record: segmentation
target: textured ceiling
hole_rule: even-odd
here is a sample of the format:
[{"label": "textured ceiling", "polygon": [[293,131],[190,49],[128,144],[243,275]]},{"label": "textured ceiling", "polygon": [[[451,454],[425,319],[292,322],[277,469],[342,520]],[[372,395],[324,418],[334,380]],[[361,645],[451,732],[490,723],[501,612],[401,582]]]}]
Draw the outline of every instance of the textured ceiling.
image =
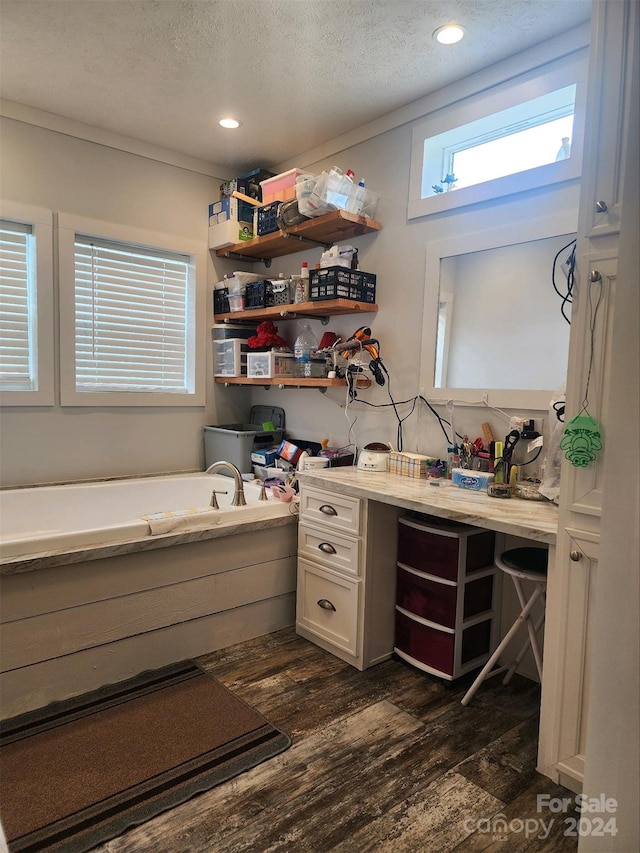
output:
[{"label": "textured ceiling", "polygon": [[[296,0],[0,0],[0,97],[234,169],[275,165],[430,93],[443,86],[588,20],[591,0]],[[457,46],[441,47],[431,36],[436,27],[453,19],[465,25],[467,37]],[[216,122],[229,113],[243,121],[239,131],[224,131]]]}]

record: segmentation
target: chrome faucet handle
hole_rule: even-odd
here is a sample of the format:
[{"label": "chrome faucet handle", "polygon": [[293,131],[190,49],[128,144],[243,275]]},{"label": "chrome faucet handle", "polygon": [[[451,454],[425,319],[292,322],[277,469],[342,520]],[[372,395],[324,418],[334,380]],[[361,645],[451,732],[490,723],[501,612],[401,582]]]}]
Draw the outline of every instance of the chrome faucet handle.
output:
[{"label": "chrome faucet handle", "polygon": [[210,506],[214,509],[220,509],[218,504],[216,494],[228,494],[228,491],[219,491],[213,490],[211,497]]}]

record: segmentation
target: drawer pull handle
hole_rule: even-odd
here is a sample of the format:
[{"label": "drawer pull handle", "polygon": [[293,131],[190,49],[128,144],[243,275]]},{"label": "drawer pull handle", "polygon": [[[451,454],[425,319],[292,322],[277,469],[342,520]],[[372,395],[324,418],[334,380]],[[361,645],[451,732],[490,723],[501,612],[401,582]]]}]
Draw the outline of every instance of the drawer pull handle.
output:
[{"label": "drawer pull handle", "polygon": [[330,554],[336,554],[337,552],[334,546],[327,542],[323,542],[318,545],[319,549],[325,553]]},{"label": "drawer pull handle", "polygon": [[336,609],[332,602],[327,599],[320,599],[317,603],[319,607],[325,610],[336,611]]},{"label": "drawer pull handle", "polygon": [[319,511],[327,515],[337,516],[338,513],[334,507],[330,505],[324,504],[319,507]]}]

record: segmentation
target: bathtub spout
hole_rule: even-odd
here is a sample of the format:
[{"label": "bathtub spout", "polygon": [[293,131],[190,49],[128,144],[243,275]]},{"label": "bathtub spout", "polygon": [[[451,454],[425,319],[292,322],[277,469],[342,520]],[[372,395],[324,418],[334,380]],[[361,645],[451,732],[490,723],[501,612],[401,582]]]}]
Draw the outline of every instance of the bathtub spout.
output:
[{"label": "bathtub spout", "polygon": [[219,461],[214,463],[206,469],[206,473],[217,473],[220,469],[225,468],[231,472],[235,483],[235,489],[233,498],[231,504],[232,507],[246,506],[246,502],[243,485],[242,475],[238,468],[233,464],[225,461]]}]

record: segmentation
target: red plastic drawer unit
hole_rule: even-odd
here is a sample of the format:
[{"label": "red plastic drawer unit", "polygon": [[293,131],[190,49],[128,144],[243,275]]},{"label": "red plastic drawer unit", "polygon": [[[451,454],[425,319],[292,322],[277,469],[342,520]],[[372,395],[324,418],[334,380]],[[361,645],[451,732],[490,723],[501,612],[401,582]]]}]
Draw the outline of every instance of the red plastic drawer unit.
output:
[{"label": "red plastic drawer unit", "polygon": [[[425,619],[450,628],[455,628],[458,602],[458,585],[443,584],[421,575],[398,567],[396,603],[399,607]],[[467,583],[464,588],[462,617],[467,618],[492,609],[493,597],[493,576],[490,575]]]},{"label": "red plastic drawer unit", "polygon": [[427,528],[411,519],[400,519],[398,551],[398,562],[427,573],[451,580],[457,580],[460,560],[468,573],[493,565],[495,534],[491,531],[476,530],[465,526],[442,525],[440,529]]},{"label": "red plastic drawer unit", "polygon": [[487,657],[491,650],[491,618],[463,629],[460,640],[455,633],[448,633],[431,626],[415,621],[402,613],[396,613],[396,652],[404,653],[403,657],[408,657],[419,664],[424,664],[423,668],[449,679],[455,678],[456,660],[456,641],[460,642],[460,661],[462,665]]},{"label": "red plastic drawer unit", "polygon": [[398,529],[395,650],[398,655],[419,668],[449,680],[455,679],[486,662],[497,640],[499,576],[494,565],[494,533],[469,526],[426,517],[412,516],[399,519]]}]

